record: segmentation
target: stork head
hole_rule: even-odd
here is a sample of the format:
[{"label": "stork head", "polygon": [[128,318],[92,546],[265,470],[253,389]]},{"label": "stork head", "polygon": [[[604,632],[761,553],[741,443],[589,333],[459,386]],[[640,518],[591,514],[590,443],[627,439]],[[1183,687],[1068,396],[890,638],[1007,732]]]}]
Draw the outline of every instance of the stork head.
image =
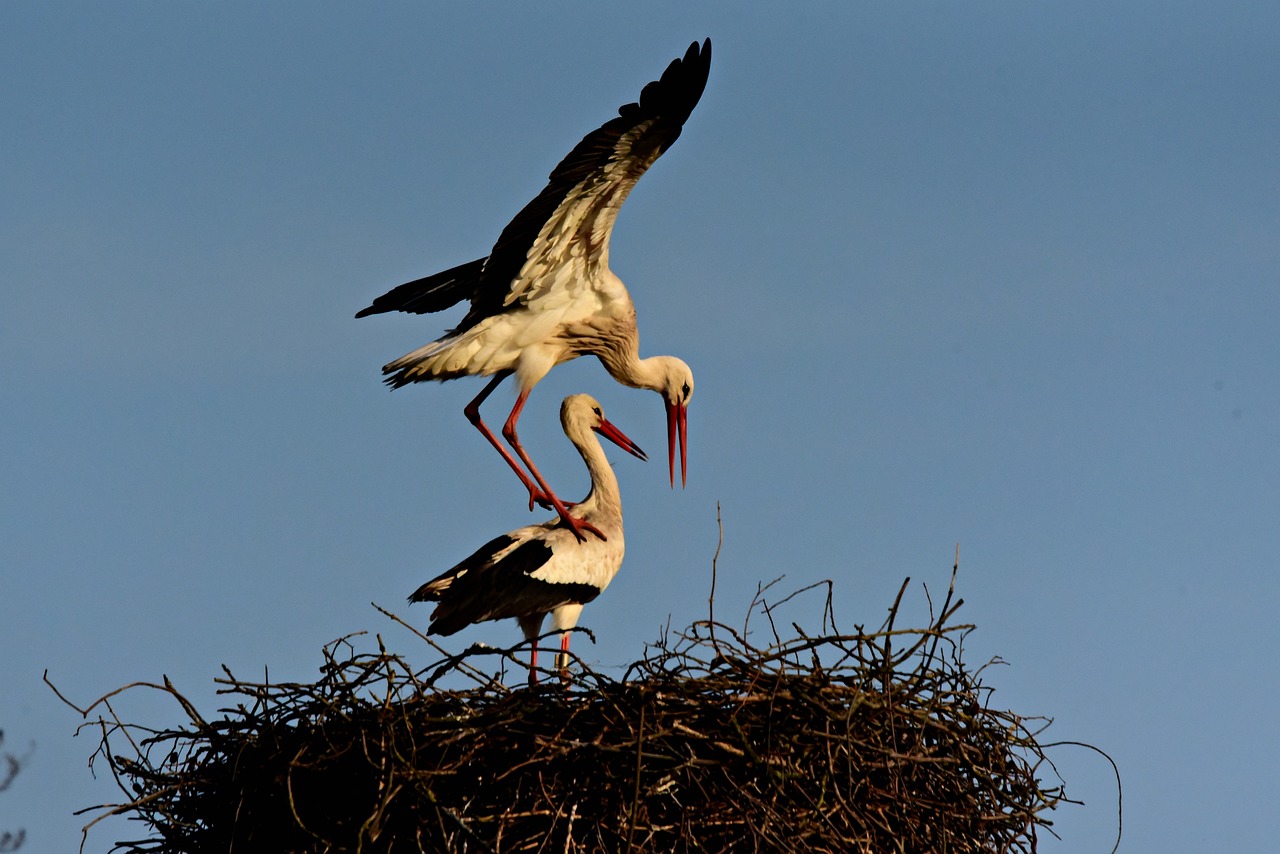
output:
[{"label": "stork head", "polygon": [[669,456],[669,474],[672,487],[674,487],[674,466],[677,437],[679,445],[682,481],[682,487],[687,483],[687,408],[694,390],[694,381],[692,372],[688,365],[677,357],[652,357],[658,363],[662,382],[658,392],[663,395],[667,413]]},{"label": "stork head", "polygon": [[619,429],[604,417],[599,403],[590,395],[578,394],[566,397],[561,406],[561,421],[567,435],[572,438],[577,434],[587,435],[586,430],[593,430],[616,444],[634,456],[647,461],[647,454]]}]

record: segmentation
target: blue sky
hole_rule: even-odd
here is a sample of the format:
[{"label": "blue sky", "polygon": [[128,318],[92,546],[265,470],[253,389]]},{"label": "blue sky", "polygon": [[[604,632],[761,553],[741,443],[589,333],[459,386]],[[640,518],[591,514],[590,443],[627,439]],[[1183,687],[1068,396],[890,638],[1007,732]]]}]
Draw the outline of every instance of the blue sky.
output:
[{"label": "blue sky", "polygon": [[[944,590],[957,541],[970,662],[1007,661],[986,673],[1001,707],[1056,719],[1048,735],[1104,747],[1125,775],[1125,851],[1260,850],[1275,840],[1267,822],[1280,754],[1272,721],[1280,693],[1268,641],[1280,597],[1280,335],[1280,13],[1271,3],[935,3],[774,6],[647,4],[643,11],[549,4],[7,4],[0,34],[0,439],[1,729],[29,764],[0,800],[0,830],[27,827],[30,851],[70,850],[84,821],[70,812],[117,796],[85,769],[94,741],[39,680],[45,668],[64,693],[85,702],[130,681],[170,678],[205,711],[218,708],[212,682],[223,663],[246,678],[311,679],[324,643],[353,631],[377,632],[412,660],[430,657],[370,602],[425,624],[403,597],[492,536],[531,521],[519,484],[461,415],[478,380],[386,391],[379,366],[437,336],[459,315],[351,318],[389,286],[480,256],[568,149],[698,38],[714,39],[711,83],[679,142],[641,182],[620,215],[611,260],[639,306],[643,354],[678,354],[695,369],[688,490],[671,492],[662,463],[613,452],[626,506],[628,557],[614,585],[583,614],[601,642],[579,649],[605,670],[633,661],[664,626],[704,617],[719,502],[725,520],[716,614],[741,617],[759,581],[793,588],[831,577],[841,624],[879,624],[905,575],[915,618],[925,609],[920,583]],[[558,490],[585,492],[585,474],[556,422],[561,398],[585,390],[652,456],[664,457],[664,421],[657,397],[616,385],[593,359],[562,365],[534,391],[520,434]],[[1114,832],[1114,784],[1102,759],[1065,747],[1053,755],[1073,797],[1042,851],[1109,851]],[[122,717],[161,725],[180,722],[181,710],[143,691],[118,700]],[[489,623],[451,641],[514,642],[515,625]],[[94,831],[88,851],[139,832],[120,822]],[[498,423],[512,399],[505,388],[485,408]],[[817,622],[818,601],[796,604],[796,620]]]}]

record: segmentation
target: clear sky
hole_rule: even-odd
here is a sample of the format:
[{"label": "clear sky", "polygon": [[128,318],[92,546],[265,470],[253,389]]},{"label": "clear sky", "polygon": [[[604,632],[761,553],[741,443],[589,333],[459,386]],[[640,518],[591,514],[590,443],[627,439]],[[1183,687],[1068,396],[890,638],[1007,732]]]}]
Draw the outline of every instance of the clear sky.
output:
[{"label": "clear sky", "polygon": [[[84,820],[71,811],[118,797],[108,778],[85,769],[96,740],[39,680],[43,671],[81,703],[131,681],[169,678],[208,713],[222,663],[246,678],[312,679],[324,643],[352,631],[377,632],[412,661],[430,656],[370,602],[426,624],[403,597],[494,535],[548,516],[526,512],[522,488],[461,414],[479,380],[387,391],[379,366],[437,336],[460,315],[351,317],[388,287],[482,255],[563,154],[698,38],[715,43],[710,82],[681,139],[640,183],[618,219],[611,260],[639,306],[643,354],[678,354],[695,369],[688,490],[667,488],[663,410],[656,395],[618,386],[593,359],[560,366],[533,392],[521,434],[554,485],[576,498],[587,481],[555,418],[564,395],[587,391],[655,460],[645,464],[613,449],[627,512],[627,559],[614,585],[582,615],[601,642],[576,646],[606,672],[636,658],[662,627],[705,617],[719,501],[725,519],[716,613],[740,620],[757,584],[784,574],[783,589],[834,578],[841,623],[878,625],[905,575],[918,618],[924,592],[944,589],[957,542],[971,665],[999,655],[1008,665],[986,671],[996,706],[1056,719],[1046,737],[1092,742],[1110,752],[1124,773],[1126,852],[1261,850],[1274,844],[1274,793],[1280,786],[1274,627],[1280,591],[1280,8],[1273,3],[990,2],[638,5],[607,11],[595,4],[130,4],[6,2],[0,32],[0,499],[0,729],[29,764],[0,799],[0,830],[27,827],[31,852],[72,850]],[[1052,754],[1080,807],[1062,807],[1047,852],[1108,851],[1116,828],[1112,772],[1098,756],[1067,747]],[[138,692],[118,700],[123,718],[168,726],[183,720],[173,703]],[[470,628],[450,644],[515,642],[515,625]],[[119,822],[90,836],[90,851],[140,832]],[[484,410],[499,423],[512,399],[504,387]],[[797,621],[816,623],[818,601],[794,606]]]}]

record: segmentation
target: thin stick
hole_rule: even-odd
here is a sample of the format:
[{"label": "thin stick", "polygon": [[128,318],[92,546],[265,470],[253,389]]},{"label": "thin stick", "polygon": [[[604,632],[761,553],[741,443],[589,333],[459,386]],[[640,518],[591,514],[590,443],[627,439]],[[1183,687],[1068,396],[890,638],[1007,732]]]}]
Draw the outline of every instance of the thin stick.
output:
[{"label": "thin stick", "polygon": [[629,821],[627,840],[627,849],[628,854],[633,850],[633,839],[637,814],[639,808],[641,783],[641,773],[643,758],[643,746],[646,702],[642,692],[640,698],[640,709],[637,733],[636,756],[636,769],[634,781],[632,806]]},{"label": "thin stick", "polygon": [[1117,839],[1110,854],[1114,854],[1119,849],[1123,832],[1123,797],[1121,777],[1117,764],[1111,756],[1101,749],[1094,745],[1082,742],[1068,740],[1049,743],[1041,745],[1042,750],[1060,746],[1076,746],[1091,750],[1099,754],[1108,761],[1112,768],[1117,784]]},{"label": "thin stick", "polygon": [[708,602],[708,624],[713,648],[718,652],[719,648],[715,635],[714,600],[717,578],[717,565],[723,542],[723,528],[721,514],[721,505],[717,500],[717,517],[718,539],[716,550],[713,556],[711,584]]}]

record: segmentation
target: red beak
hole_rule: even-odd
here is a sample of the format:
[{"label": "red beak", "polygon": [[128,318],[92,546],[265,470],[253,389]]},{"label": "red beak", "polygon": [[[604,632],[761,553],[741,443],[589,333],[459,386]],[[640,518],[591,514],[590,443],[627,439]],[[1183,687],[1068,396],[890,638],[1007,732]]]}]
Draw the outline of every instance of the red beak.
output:
[{"label": "red beak", "polygon": [[600,424],[592,428],[597,432],[633,455],[647,462],[648,457],[644,451],[610,422],[601,417]]},{"label": "red beak", "polygon": [[669,442],[669,474],[672,488],[674,485],[674,465],[677,434],[679,441],[682,482],[682,488],[687,484],[687,454],[686,450],[687,432],[687,407],[682,404],[667,401],[668,438]]}]

